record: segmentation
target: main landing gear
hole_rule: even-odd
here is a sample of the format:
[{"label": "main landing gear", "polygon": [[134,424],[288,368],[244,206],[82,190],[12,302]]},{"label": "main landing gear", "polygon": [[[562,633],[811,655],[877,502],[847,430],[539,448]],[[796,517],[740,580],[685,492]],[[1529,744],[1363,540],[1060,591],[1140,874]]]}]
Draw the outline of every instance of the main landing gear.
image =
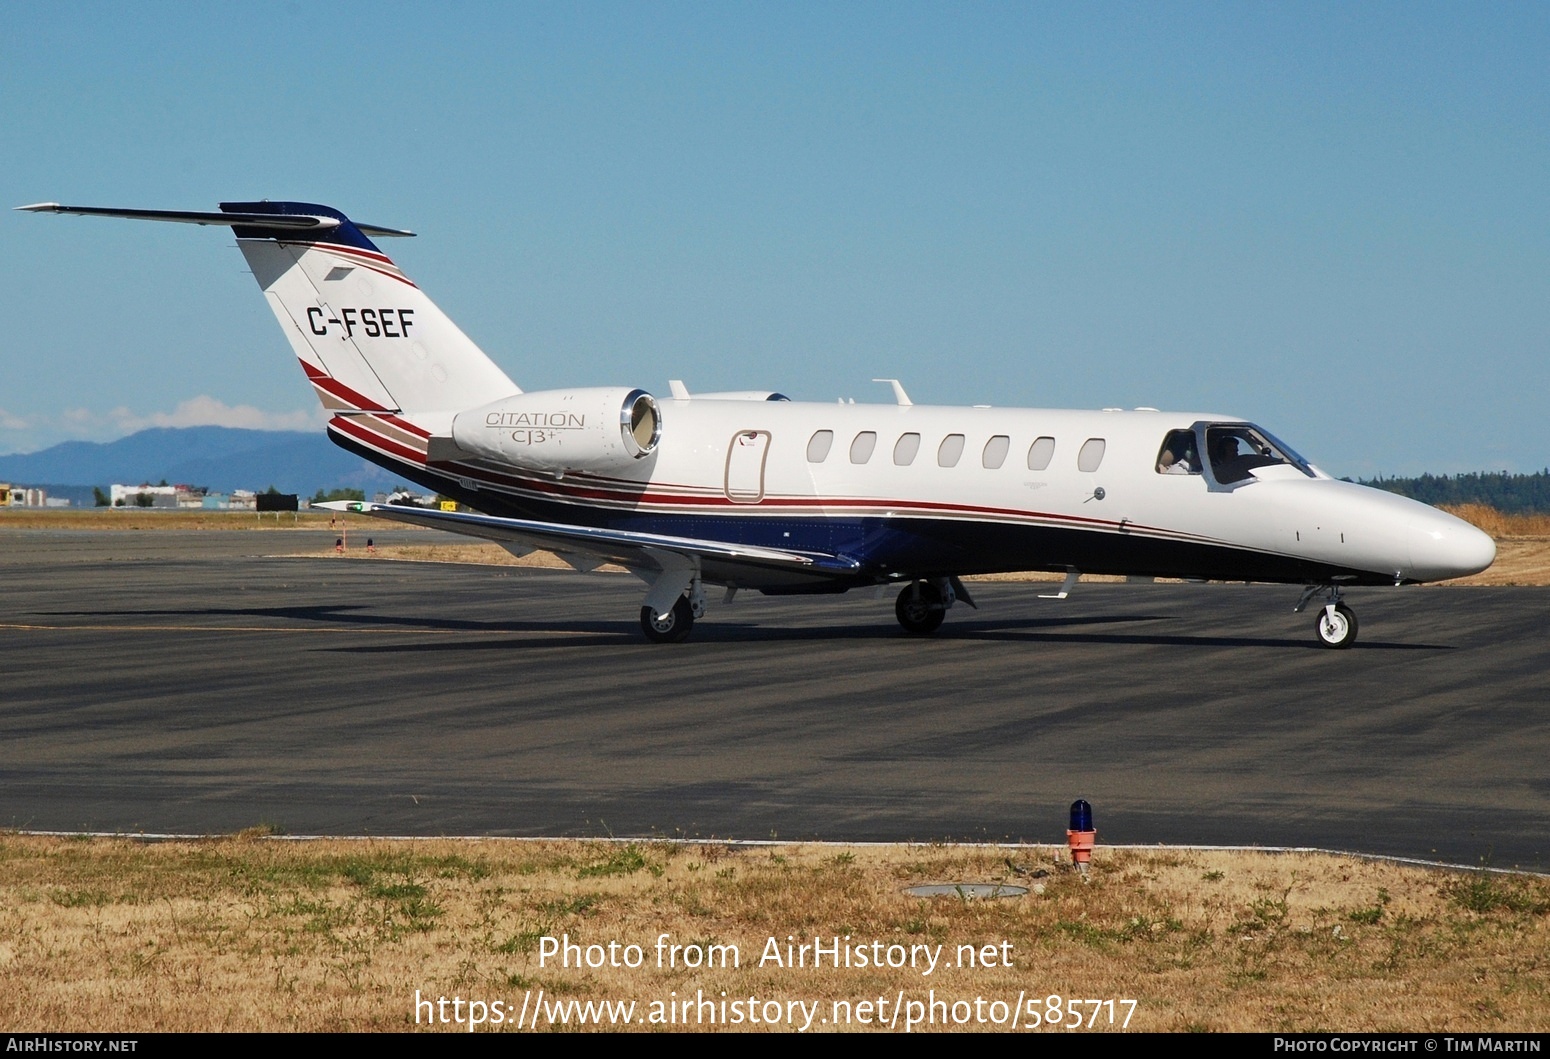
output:
[{"label": "main landing gear", "polygon": [[680,596],[666,614],[659,614],[651,606],[642,606],[640,620],[643,632],[649,640],[659,643],[682,643],[689,638],[696,617],[688,596]]},{"label": "main landing gear", "polygon": [[[706,614],[706,598],[703,583],[696,567],[689,578],[687,587],[677,596],[669,609],[659,612],[649,602],[656,593],[657,583],[647,597],[648,602],[641,607],[640,624],[647,639],[656,643],[683,643],[690,637],[695,620]],[[666,582],[666,587],[670,590],[683,582],[679,580]],[[664,571],[663,578],[673,578],[675,570]],[[732,593],[729,589],[728,601]]]},{"label": "main landing gear", "polygon": [[905,587],[899,594],[896,604],[896,616],[899,623],[906,632],[915,635],[926,635],[934,632],[944,623],[947,606],[938,586],[931,582],[917,581]]},{"label": "main landing gear", "polygon": [[1306,588],[1298,604],[1294,609],[1294,613],[1301,613],[1313,598],[1321,592],[1326,593],[1326,603],[1316,613],[1315,631],[1319,641],[1323,646],[1333,649],[1347,649],[1355,643],[1358,630],[1358,623],[1354,611],[1341,600],[1339,585],[1311,585]]},{"label": "main landing gear", "polygon": [[[976,604],[957,577],[919,579],[908,584],[899,594],[896,605],[896,616],[902,628],[911,635],[927,635],[934,632],[943,624],[947,611],[960,600],[972,607]],[[647,639],[656,643],[682,643],[690,637],[695,620],[705,613],[704,590],[697,576],[686,594],[680,595],[666,612],[659,612],[649,605],[641,606],[640,625]],[[728,601],[736,589],[729,589]]]},{"label": "main landing gear", "polygon": [[902,628],[911,635],[925,635],[935,632],[943,623],[947,611],[960,599],[972,607],[976,606],[957,577],[913,581],[901,591],[896,601],[896,617]]}]

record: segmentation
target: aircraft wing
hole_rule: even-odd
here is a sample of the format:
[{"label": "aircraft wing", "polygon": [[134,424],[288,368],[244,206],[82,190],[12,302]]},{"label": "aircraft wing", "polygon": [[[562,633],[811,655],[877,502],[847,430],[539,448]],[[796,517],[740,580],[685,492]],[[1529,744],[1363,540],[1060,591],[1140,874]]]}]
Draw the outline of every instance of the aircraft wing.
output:
[{"label": "aircraft wing", "polygon": [[820,580],[854,578],[861,570],[860,562],[842,555],[797,551],[633,531],[514,519],[467,512],[451,512],[410,506],[351,501],[316,503],[312,507],[361,514],[491,540],[520,555],[535,549],[551,550],[578,569],[588,569],[609,561],[624,566],[654,586],[647,602],[658,602],[658,585],[667,607],[695,574],[704,571],[706,579],[721,583],[744,583],[752,587],[771,579]]}]

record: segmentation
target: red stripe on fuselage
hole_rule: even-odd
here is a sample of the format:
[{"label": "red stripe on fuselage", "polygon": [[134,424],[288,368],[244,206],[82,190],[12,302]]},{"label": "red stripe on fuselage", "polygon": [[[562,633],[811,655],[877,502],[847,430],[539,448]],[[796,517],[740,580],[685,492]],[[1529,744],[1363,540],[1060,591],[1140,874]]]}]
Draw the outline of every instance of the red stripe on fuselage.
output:
[{"label": "red stripe on fuselage", "polygon": [[414,465],[423,466],[425,462],[425,453],[408,447],[372,431],[352,417],[336,416],[330,422],[330,427]]},{"label": "red stripe on fuselage", "polygon": [[[740,504],[723,496],[683,495],[654,491],[642,482],[636,491],[628,488],[612,491],[576,487],[559,481],[506,474],[460,464],[430,467],[450,477],[475,479],[485,484],[523,490],[548,499],[588,506],[587,500],[635,510],[652,505],[744,510],[750,514],[775,512],[773,518],[792,510],[860,508],[865,515],[900,510],[983,521],[1036,520],[1061,523],[1081,528],[1118,529],[1123,523],[1111,520],[1050,512],[915,500],[806,497],[767,498],[758,505]],[[373,432],[352,417],[336,417],[334,423],[347,424],[350,435],[420,466],[428,466],[424,454]],[[1196,534],[1125,521],[1125,531],[1215,543],[1214,539]],[[403,422],[397,417],[383,416],[397,425]]]}]

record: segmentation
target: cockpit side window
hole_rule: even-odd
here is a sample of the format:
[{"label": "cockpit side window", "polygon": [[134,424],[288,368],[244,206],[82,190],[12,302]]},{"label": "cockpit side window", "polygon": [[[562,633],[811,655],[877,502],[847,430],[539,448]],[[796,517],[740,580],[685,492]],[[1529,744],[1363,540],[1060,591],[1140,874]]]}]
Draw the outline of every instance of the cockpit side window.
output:
[{"label": "cockpit side window", "polygon": [[1195,435],[1192,430],[1183,429],[1172,431],[1165,437],[1156,462],[1156,472],[1160,474],[1201,474],[1201,464],[1197,451]]},{"label": "cockpit side window", "polygon": [[1219,483],[1230,484],[1249,479],[1253,471],[1265,467],[1283,465],[1292,467],[1311,477],[1315,474],[1305,460],[1263,431],[1251,425],[1209,426],[1206,431],[1207,453],[1213,474]]}]

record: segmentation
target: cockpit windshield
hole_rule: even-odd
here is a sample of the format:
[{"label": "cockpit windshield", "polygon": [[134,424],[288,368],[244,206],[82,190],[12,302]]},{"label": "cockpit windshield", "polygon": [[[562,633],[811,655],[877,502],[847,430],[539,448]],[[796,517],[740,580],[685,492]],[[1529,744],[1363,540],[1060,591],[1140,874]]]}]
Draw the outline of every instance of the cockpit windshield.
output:
[{"label": "cockpit windshield", "polygon": [[1253,471],[1267,467],[1282,465],[1294,468],[1309,477],[1317,476],[1306,460],[1267,432],[1250,424],[1207,426],[1205,433],[1207,457],[1216,481],[1225,485],[1247,480]]}]

